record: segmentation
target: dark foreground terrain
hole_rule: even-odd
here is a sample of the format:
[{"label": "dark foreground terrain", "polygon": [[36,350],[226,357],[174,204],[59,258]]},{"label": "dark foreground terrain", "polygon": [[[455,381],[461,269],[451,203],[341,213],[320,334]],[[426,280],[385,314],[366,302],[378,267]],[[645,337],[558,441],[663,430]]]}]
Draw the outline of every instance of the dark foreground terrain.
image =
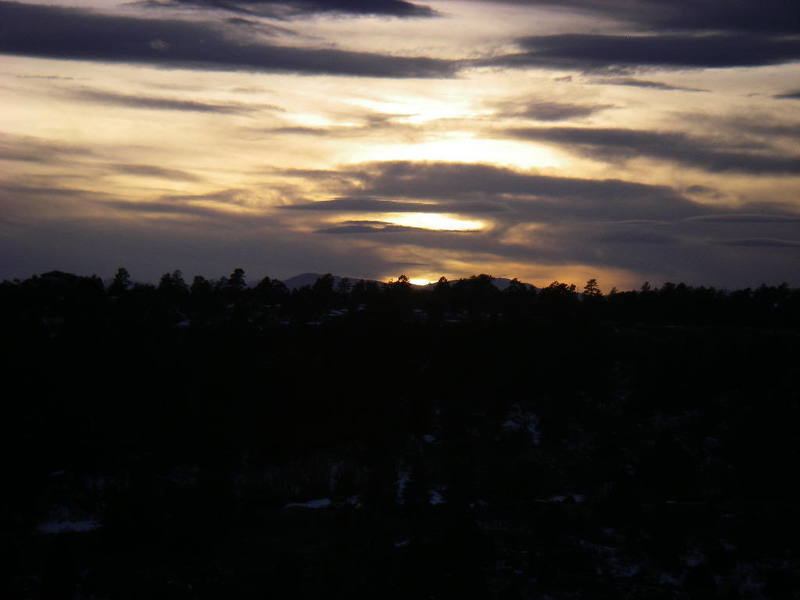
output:
[{"label": "dark foreground terrain", "polygon": [[533,599],[800,598],[800,503],[795,489],[800,452],[800,292],[781,286],[727,293],[682,285],[603,295],[589,283],[583,293],[558,282],[539,290],[514,282],[501,292],[485,276],[416,290],[403,279],[386,286],[324,278],[293,293],[269,278],[248,287],[240,270],[217,282],[198,278],[188,286],[178,272],[164,276],[159,286],[132,285],[122,270],[111,284],[57,272],[0,285],[4,394],[2,427],[4,492],[0,495],[0,546],[5,570],[0,597],[28,599],[472,598]]}]

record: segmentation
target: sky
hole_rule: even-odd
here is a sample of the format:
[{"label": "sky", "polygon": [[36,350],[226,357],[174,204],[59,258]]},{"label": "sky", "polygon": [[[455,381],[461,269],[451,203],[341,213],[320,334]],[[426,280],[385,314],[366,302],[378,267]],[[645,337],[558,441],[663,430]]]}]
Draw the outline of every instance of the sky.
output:
[{"label": "sky", "polygon": [[418,283],[485,273],[545,285],[554,280],[580,283],[596,277],[604,290],[670,281],[735,289],[767,283],[800,286],[800,15],[795,0],[430,0],[52,0],[48,4],[0,1],[0,280],[59,270],[107,278],[124,265],[136,280],[153,281],[169,270],[215,278],[243,267],[250,281],[315,272],[387,280],[403,273]]}]

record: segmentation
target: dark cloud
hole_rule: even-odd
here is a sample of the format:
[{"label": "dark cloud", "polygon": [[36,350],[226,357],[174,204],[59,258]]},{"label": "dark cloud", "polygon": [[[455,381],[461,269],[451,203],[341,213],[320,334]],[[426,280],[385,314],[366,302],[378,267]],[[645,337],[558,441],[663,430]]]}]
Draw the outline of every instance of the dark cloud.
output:
[{"label": "dark cloud", "polygon": [[[613,0],[599,2],[592,0],[499,0],[514,4],[535,5],[602,17],[619,26],[605,25],[611,33],[605,35],[579,33],[529,37],[518,40],[523,52],[488,60],[482,63],[513,67],[531,67],[624,73],[648,67],[667,69],[749,67],[786,63],[800,60],[800,13],[794,0],[727,0],[723,2],[716,0]],[[640,84],[637,79],[627,79],[616,84],[668,89],[672,86]]]},{"label": "dark cloud", "polygon": [[159,167],[154,165],[138,164],[114,164],[109,167],[117,173],[146,177],[152,177],[171,180],[188,181],[202,181],[203,178],[191,173],[182,170]]},{"label": "dark cloud", "polygon": [[686,217],[707,212],[701,206],[667,187],[642,184],[618,180],[596,180],[539,175],[486,165],[454,163],[417,163],[399,161],[370,164],[348,173],[359,181],[358,185],[364,192],[380,196],[427,199],[434,198],[449,202],[456,210],[460,201],[493,200],[513,212],[523,212],[533,217],[544,219],[575,218],[580,217],[606,220],[675,218],[681,216]]},{"label": "dark cloud", "polygon": [[753,213],[741,212],[722,214],[703,215],[689,218],[688,221],[710,223],[749,224],[787,224],[800,223],[800,215],[777,211],[773,213]]},{"label": "dark cloud", "polygon": [[541,121],[560,121],[587,117],[613,107],[609,105],[588,105],[558,102],[532,102],[520,104],[514,103],[502,105],[498,113],[500,116],[521,117]]},{"label": "dark cloud", "polygon": [[420,57],[404,57],[329,49],[315,49],[280,46],[232,38],[219,26],[208,23],[112,16],[72,8],[0,2],[0,23],[4,24],[0,42],[0,53],[48,58],[148,64],[164,67],[218,70],[239,70],[381,77],[448,77],[454,73],[456,65],[449,61]]},{"label": "dark cloud", "polygon": [[765,238],[751,238],[747,239],[729,240],[717,242],[722,245],[756,248],[787,248],[800,249],[800,240],[789,240]]},{"label": "dark cloud", "polygon": [[641,130],[553,127],[549,128],[519,128],[509,129],[504,132],[513,138],[550,142],[561,145],[566,149],[597,160],[626,160],[643,157],[667,161],[715,172],[740,172],[756,174],[795,175],[800,172],[800,156],[781,154],[770,151],[759,153],[742,150],[747,149],[765,150],[764,146],[740,143],[742,149],[718,149],[722,147],[730,147],[730,143],[722,144],[717,140],[694,137],[681,133],[667,133]]},{"label": "dark cloud", "polygon": [[326,136],[331,134],[331,128],[319,128],[300,126],[287,126],[283,127],[277,127],[261,130],[266,133],[284,134],[293,135]]},{"label": "dark cloud", "polygon": [[82,89],[74,92],[72,96],[78,99],[103,104],[133,108],[157,110],[180,111],[229,114],[240,114],[252,112],[255,108],[236,104],[218,104],[195,101],[140,95],[125,94],[89,89]]},{"label": "dark cloud", "polygon": [[727,140],[722,146],[730,146],[731,141],[744,148],[747,143],[754,150],[767,148],[771,145],[782,145],[789,149],[796,140],[800,138],[800,121],[796,120],[799,115],[791,111],[758,111],[753,109],[743,112],[714,115],[707,112],[687,112],[675,113],[674,117],[688,130],[706,132],[706,135],[715,136]]},{"label": "dark cloud", "polygon": [[719,195],[719,191],[713,188],[707,186],[699,185],[692,185],[685,189],[686,193],[696,194],[714,197]]},{"label": "dark cloud", "polygon": [[385,233],[404,233],[428,231],[422,228],[404,226],[381,221],[347,221],[332,227],[318,229],[315,233],[336,234],[362,234]]},{"label": "dark cloud", "polygon": [[[251,29],[261,34],[272,36],[289,36],[293,37],[299,35],[295,31],[285,27],[281,27],[273,24],[267,23],[261,20],[241,17],[230,17],[225,22],[230,25]],[[146,5],[150,5],[153,3],[142,3]]]},{"label": "dark cloud", "polygon": [[731,31],[736,32],[758,32],[774,34],[795,34],[800,32],[800,13],[794,0],[716,0],[605,0],[601,2],[594,0],[499,0],[506,3],[555,7],[559,9],[570,8],[628,24],[632,24],[646,30],[663,30],[705,32]]},{"label": "dark cloud", "polygon": [[64,163],[73,162],[75,158],[83,158],[95,156],[95,152],[91,149],[37,137],[16,135],[0,132],[0,160],[40,163]]},{"label": "dark cloud", "polygon": [[591,238],[591,242],[595,243],[616,245],[661,244],[672,244],[677,243],[681,240],[677,236],[654,232],[649,230],[637,228],[629,228],[627,229],[612,229],[596,234]]},{"label": "dark cloud", "polygon": [[781,99],[800,99],[800,90],[796,90],[798,91],[793,91],[773,96],[774,98]]},{"label": "dark cloud", "polygon": [[254,133],[285,135],[314,136],[318,137],[335,138],[370,137],[384,135],[388,130],[396,135],[403,134],[407,140],[419,139],[425,132],[425,128],[407,123],[399,123],[392,121],[393,116],[385,115],[383,116],[371,116],[366,118],[360,117],[363,123],[351,125],[336,125],[325,127],[312,127],[293,125],[253,129]]},{"label": "dark cloud", "polygon": [[401,0],[153,0],[139,4],[154,7],[184,7],[219,10],[237,13],[282,19],[289,19],[317,14],[360,15],[383,16],[407,18],[414,17],[429,17],[437,15],[430,7]]},{"label": "dark cloud", "polygon": [[200,202],[236,206],[249,206],[253,204],[251,197],[246,190],[236,189],[235,188],[200,194],[171,194],[162,196],[160,200],[172,203],[189,203]]},{"label": "dark cloud", "polygon": [[648,88],[666,91],[706,92],[709,90],[694,88],[678,87],[667,84],[661,82],[631,78],[606,78],[593,81],[592,84],[626,86],[631,87]]},{"label": "dark cloud", "polygon": [[475,64],[514,67],[531,67],[576,70],[586,72],[599,71],[622,72],[643,67],[678,68],[708,68],[751,67],[786,63],[800,60],[800,39],[793,37],[774,37],[745,33],[699,34],[629,35],[569,34],[527,37],[517,41],[524,51],[481,61]]},{"label": "dark cloud", "polygon": [[[422,212],[471,215],[484,214],[496,223],[510,224],[529,221],[554,222],[575,219],[610,221],[649,219],[655,220],[681,218],[708,213],[705,208],[667,187],[648,185],[618,180],[594,180],[540,175],[487,165],[437,162],[431,163],[397,161],[365,164],[315,176],[320,180],[336,186],[340,193],[388,199],[404,204],[413,200],[436,201],[436,205],[427,205],[425,210],[414,208],[412,212]],[[355,209],[347,212],[374,212],[380,207],[403,206],[380,204],[391,200],[349,200],[342,204]]]},{"label": "dark cloud", "polygon": [[349,212],[360,212],[364,213],[385,212],[395,213],[402,212],[447,213],[457,209],[459,213],[478,213],[502,211],[503,207],[495,203],[483,202],[460,202],[456,208],[452,205],[436,203],[408,202],[370,198],[352,197],[282,206],[282,209],[310,211],[318,211],[344,213]]},{"label": "dark cloud", "polygon": [[7,183],[0,183],[0,190],[4,195],[3,201],[14,195],[24,199],[39,196],[57,197],[84,198],[96,196],[102,196],[105,194],[86,189],[71,188],[57,185],[49,186],[42,186],[19,184],[11,182]]},{"label": "dark cloud", "polygon": [[16,75],[15,77],[19,79],[51,80],[66,81],[72,81],[77,79],[73,77],[66,77],[54,75]]},{"label": "dark cloud", "polygon": [[216,208],[210,207],[186,204],[179,204],[161,201],[137,202],[126,202],[112,200],[99,202],[98,204],[115,211],[128,212],[132,212],[155,215],[178,215],[216,218],[225,215],[224,211]]}]

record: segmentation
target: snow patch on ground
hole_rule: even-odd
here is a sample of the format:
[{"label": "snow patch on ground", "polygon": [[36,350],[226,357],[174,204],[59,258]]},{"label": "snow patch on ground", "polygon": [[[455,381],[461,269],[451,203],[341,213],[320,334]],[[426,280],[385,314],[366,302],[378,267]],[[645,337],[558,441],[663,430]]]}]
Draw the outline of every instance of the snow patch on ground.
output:
[{"label": "snow patch on ground", "polygon": [[698,548],[693,548],[688,551],[684,557],[684,561],[687,566],[692,567],[696,567],[701,565],[706,561],[706,557]]},{"label": "snow patch on ground", "polygon": [[36,531],[45,534],[52,534],[86,532],[96,530],[102,526],[99,522],[93,519],[88,519],[84,520],[52,520],[41,523],[37,526]]},{"label": "snow patch on ground", "polygon": [[538,446],[541,442],[540,419],[536,414],[529,412],[523,410],[518,403],[511,406],[510,417],[501,424],[502,428],[507,431],[514,432],[520,431],[525,432],[533,445]]},{"label": "snow patch on ground", "polygon": [[290,503],[285,505],[284,508],[293,508],[291,507],[314,509],[328,508],[332,505],[332,501],[328,498],[322,498],[300,503]]},{"label": "snow patch on ground", "polygon": [[443,494],[445,487],[443,486],[436,486],[429,491],[429,503],[432,505],[436,505],[445,504],[446,500]]},{"label": "snow patch on ground", "polygon": [[363,503],[361,502],[361,498],[359,495],[355,495],[348,498],[345,503],[350,505],[357,509],[359,508],[363,508]]},{"label": "snow patch on ground", "polygon": [[400,469],[398,472],[398,477],[395,483],[396,495],[396,502],[399,504],[404,504],[405,500],[405,493],[407,486],[411,479],[411,472],[405,469]]},{"label": "snow patch on ground", "polygon": [[584,495],[580,494],[569,493],[563,494],[555,495],[545,499],[538,500],[539,502],[558,503],[572,502],[576,503],[580,503],[585,502],[586,499]]},{"label": "snow patch on ground", "polygon": [[617,547],[599,544],[580,539],[579,545],[602,561],[603,567],[598,566],[596,572],[599,574],[608,573],[614,577],[619,578],[631,578],[636,576],[641,571],[642,566],[623,555]]}]

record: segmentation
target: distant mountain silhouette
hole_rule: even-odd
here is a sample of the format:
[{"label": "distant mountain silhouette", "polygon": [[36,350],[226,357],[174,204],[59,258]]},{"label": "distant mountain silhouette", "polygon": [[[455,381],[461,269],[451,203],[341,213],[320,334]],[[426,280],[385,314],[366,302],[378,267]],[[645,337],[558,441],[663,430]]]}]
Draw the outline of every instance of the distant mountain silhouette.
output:
[{"label": "distant mountain silhouette", "polygon": [[[312,286],[324,274],[318,273],[303,273],[282,281],[290,291],[301,288],[305,286]],[[360,281],[370,281],[372,280],[355,277],[347,277],[334,275],[334,285],[338,285],[341,280],[346,279],[352,283]],[[384,282],[377,281],[377,283],[383,284]]]},{"label": "distant mountain silhouette", "polygon": [[[498,290],[502,291],[509,287],[513,279],[491,277],[491,282]],[[416,287],[429,288],[433,288],[438,282],[431,282],[431,283]],[[448,284],[454,284],[460,281],[466,280],[470,278],[461,278],[459,279],[448,280]],[[520,282],[521,283],[529,288],[536,288],[531,284]]]}]

